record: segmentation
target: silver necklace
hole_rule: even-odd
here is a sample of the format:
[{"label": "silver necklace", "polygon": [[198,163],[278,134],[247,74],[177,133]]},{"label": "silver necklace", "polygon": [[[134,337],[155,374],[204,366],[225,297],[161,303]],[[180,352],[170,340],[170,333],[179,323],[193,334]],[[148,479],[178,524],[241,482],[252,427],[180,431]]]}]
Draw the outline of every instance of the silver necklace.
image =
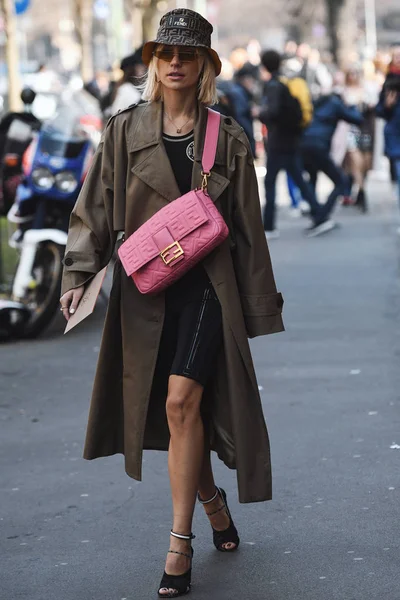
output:
[{"label": "silver necklace", "polygon": [[171,117],[164,110],[165,114],[169,120],[176,128],[176,133],[179,134],[181,133],[183,128],[192,120],[193,120],[193,117],[190,117],[182,126],[178,127]]}]

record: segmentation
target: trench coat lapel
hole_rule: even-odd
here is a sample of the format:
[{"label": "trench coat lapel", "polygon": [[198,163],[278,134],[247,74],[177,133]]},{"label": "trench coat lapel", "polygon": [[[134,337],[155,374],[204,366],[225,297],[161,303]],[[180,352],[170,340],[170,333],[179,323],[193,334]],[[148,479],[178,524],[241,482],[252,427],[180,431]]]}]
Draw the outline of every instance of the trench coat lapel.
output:
[{"label": "trench coat lapel", "polygon": [[138,158],[131,170],[133,174],[140,178],[140,179],[168,201],[173,201],[181,195],[167,154],[162,139],[162,125],[163,111],[161,102],[148,103],[142,119],[138,123],[136,129],[130,133],[130,138],[128,144],[128,150],[131,152],[138,152]]},{"label": "trench coat lapel", "polygon": [[[181,195],[167,154],[162,139],[162,127],[163,109],[161,101],[148,104],[142,119],[138,123],[136,129],[130,133],[128,144],[128,151],[138,153],[138,160],[131,169],[134,174],[168,201],[173,201]],[[201,160],[204,146],[204,142],[207,119],[207,109],[200,104],[198,110],[198,117],[194,132],[195,146],[195,157],[192,176],[192,189],[200,187],[202,179],[201,173],[202,169]],[[229,179],[213,170],[208,183],[208,193],[215,202],[229,184]],[[220,143],[217,149],[216,164],[224,164],[222,159]]]}]

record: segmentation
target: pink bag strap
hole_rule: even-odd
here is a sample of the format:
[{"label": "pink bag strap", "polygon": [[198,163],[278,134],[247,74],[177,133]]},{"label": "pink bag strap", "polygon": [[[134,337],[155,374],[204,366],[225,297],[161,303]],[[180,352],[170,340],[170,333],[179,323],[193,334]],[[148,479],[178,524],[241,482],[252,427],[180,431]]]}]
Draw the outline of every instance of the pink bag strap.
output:
[{"label": "pink bag strap", "polygon": [[207,185],[207,179],[215,162],[218,141],[220,122],[221,118],[220,113],[217,112],[208,108],[207,110],[208,114],[206,132],[204,146],[202,159],[203,179],[202,189],[206,189]]}]

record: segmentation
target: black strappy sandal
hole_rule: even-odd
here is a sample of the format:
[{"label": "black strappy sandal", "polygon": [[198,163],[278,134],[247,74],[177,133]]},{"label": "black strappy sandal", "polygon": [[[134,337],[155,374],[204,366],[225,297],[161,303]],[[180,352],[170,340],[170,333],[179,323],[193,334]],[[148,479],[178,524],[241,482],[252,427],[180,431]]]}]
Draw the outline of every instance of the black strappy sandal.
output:
[{"label": "black strappy sandal", "polygon": [[[180,575],[171,575],[164,572],[159,588],[158,595],[161,598],[176,598],[188,594],[191,589],[191,576],[192,566],[184,573]],[[176,533],[171,530],[171,535],[176,538],[189,541],[195,538],[194,534],[184,535]],[[191,548],[191,554],[170,550],[167,552],[184,556],[192,560],[194,552],[193,548]],[[174,592],[170,592],[165,594],[159,593],[162,588],[177,590]]]},{"label": "black strappy sandal", "polygon": [[[202,505],[206,505],[216,500],[219,494],[223,502],[223,506],[211,513],[206,512],[207,516],[211,516],[225,509],[230,520],[228,528],[222,531],[218,531],[212,527],[213,531],[213,541],[217,550],[223,552],[233,552],[237,550],[240,542],[240,539],[227,504],[227,496],[225,491],[221,488],[216,487],[215,495],[210,500],[202,501],[198,493],[198,500]],[[228,549],[223,547],[223,544],[232,543],[236,545],[234,548]]]}]

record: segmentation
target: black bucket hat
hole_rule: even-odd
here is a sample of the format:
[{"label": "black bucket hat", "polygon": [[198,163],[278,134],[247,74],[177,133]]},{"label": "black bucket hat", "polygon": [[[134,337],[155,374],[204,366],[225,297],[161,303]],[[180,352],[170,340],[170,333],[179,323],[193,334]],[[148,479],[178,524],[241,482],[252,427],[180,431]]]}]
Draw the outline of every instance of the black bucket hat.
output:
[{"label": "black bucket hat", "polygon": [[167,13],[162,17],[157,34],[156,40],[145,43],[143,49],[142,56],[144,64],[149,65],[152,58],[154,48],[158,44],[177,46],[188,46],[205,48],[209,54],[215,67],[216,75],[219,75],[221,71],[221,61],[216,51],[211,48],[211,35],[213,31],[213,26],[204,18],[198,13],[189,9],[178,8]]}]

